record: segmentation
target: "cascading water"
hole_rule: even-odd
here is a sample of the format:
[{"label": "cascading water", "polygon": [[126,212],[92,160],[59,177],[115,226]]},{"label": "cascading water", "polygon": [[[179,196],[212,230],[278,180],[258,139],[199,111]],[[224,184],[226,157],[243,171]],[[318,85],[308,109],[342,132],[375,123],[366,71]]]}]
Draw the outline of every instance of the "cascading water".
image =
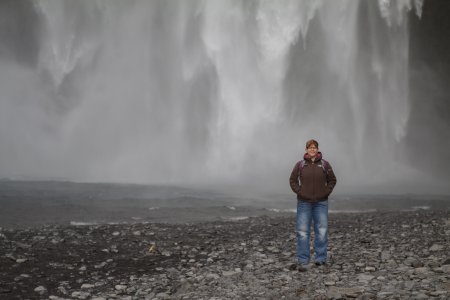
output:
[{"label": "cascading water", "polygon": [[[332,161],[338,176],[346,186],[401,176],[410,168],[396,163],[409,115],[408,88],[408,12],[414,8],[419,17],[423,2],[418,0],[378,1],[299,1],[117,1],[87,0],[83,1],[35,0],[14,9],[19,13],[33,16],[21,25],[24,31],[31,32],[33,45],[28,56],[34,53],[35,60],[26,59],[13,53],[20,46],[19,36],[6,37],[0,57],[1,112],[0,140],[2,144],[0,175],[7,176],[59,177],[89,181],[118,181],[148,183],[239,183],[281,190],[287,189],[287,177],[295,161],[301,157],[305,141],[310,138],[319,139],[326,158]],[[388,168],[379,162],[393,161]],[[5,24],[18,24],[11,18]]]}]

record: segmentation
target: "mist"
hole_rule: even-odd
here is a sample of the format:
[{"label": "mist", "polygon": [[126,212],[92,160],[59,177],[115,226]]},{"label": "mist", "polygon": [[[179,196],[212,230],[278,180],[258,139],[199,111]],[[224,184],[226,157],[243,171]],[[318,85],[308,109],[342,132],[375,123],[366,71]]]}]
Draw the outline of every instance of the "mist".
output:
[{"label": "mist", "polygon": [[0,4],[0,177],[14,179],[55,179],[89,182],[113,182],[205,186],[250,191],[289,192],[288,179],[294,164],[303,157],[305,140],[316,138],[324,156],[331,164],[338,178],[337,193],[449,193],[450,137],[448,76],[450,71],[448,44],[436,45],[448,34],[441,26],[441,18],[435,18],[436,7],[449,11],[450,6],[442,1],[247,1],[194,1],[8,0]]}]

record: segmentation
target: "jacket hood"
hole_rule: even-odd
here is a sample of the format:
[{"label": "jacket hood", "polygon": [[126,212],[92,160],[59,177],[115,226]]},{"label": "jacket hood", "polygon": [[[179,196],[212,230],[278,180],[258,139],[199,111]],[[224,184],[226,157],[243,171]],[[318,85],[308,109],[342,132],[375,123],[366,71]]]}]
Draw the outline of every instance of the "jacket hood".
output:
[{"label": "jacket hood", "polygon": [[[315,157],[315,161],[320,161],[322,158],[322,153],[319,151]],[[304,157],[304,160],[308,161],[312,161],[311,158],[308,154],[309,153],[305,153],[303,159]]]}]

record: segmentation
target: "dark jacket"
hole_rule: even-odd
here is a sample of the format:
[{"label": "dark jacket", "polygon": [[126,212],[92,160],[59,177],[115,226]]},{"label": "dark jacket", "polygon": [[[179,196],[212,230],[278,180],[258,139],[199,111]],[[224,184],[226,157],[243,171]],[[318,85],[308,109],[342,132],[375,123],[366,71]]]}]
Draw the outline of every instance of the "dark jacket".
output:
[{"label": "dark jacket", "polygon": [[312,202],[327,200],[337,182],[336,178],[331,166],[327,161],[323,160],[321,152],[317,153],[314,163],[311,159],[308,154],[303,155],[305,162],[302,169],[300,162],[296,163],[290,177],[290,185],[293,192],[297,194],[297,199]]}]

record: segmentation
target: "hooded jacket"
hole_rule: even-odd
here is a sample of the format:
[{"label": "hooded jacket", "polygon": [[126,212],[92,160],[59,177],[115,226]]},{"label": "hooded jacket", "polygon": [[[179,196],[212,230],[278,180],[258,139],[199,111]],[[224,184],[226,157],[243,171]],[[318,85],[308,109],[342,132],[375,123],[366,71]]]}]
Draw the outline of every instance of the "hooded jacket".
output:
[{"label": "hooded jacket", "polygon": [[318,152],[313,162],[311,158],[306,152],[304,158],[305,162],[302,168],[301,162],[297,162],[290,176],[290,185],[293,192],[297,194],[297,199],[311,202],[326,201],[334,188],[337,181],[331,165],[326,161],[322,159],[322,153]]}]

